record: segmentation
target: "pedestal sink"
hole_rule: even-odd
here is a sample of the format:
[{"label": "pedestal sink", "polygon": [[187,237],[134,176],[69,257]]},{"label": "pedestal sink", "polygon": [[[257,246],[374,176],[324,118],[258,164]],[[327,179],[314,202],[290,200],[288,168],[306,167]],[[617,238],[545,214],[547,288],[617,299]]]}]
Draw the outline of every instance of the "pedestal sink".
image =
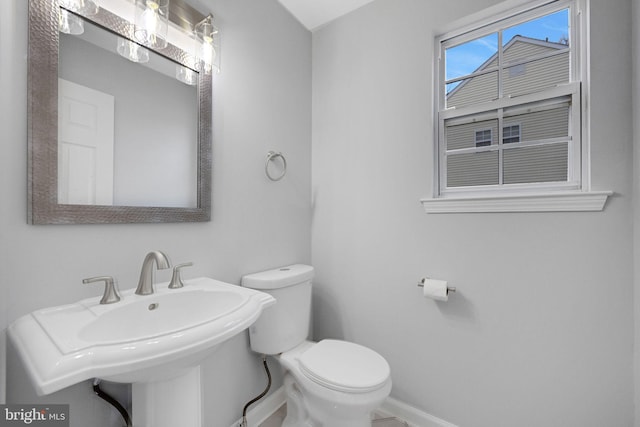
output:
[{"label": "pedestal sink", "polygon": [[122,292],[122,301],[112,304],[99,304],[100,298],[91,298],[72,304],[38,310],[22,317],[9,326],[8,333],[15,346],[38,393],[48,394],[82,381],[94,378],[118,382],[133,383],[133,422],[135,427],[202,427],[200,364],[203,359],[214,352],[219,344],[241,332],[257,320],[263,309],[275,303],[275,299],[268,294],[208,278],[185,280],[185,287],[169,290],[166,283],[155,284],[155,294],[142,296],[133,294],[133,289]]}]

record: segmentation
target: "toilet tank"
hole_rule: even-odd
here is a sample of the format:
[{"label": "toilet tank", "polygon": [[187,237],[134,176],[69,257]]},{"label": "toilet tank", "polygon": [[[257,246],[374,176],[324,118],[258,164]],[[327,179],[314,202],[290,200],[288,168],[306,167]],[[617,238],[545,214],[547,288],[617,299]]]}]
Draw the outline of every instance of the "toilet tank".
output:
[{"label": "toilet tank", "polygon": [[258,319],[249,329],[251,347],[253,351],[262,354],[275,355],[291,349],[306,340],[309,335],[309,331],[311,311],[311,282],[314,272],[313,267],[301,264],[289,266],[247,275],[242,278],[242,286],[268,293],[276,299],[276,304],[266,308]]}]

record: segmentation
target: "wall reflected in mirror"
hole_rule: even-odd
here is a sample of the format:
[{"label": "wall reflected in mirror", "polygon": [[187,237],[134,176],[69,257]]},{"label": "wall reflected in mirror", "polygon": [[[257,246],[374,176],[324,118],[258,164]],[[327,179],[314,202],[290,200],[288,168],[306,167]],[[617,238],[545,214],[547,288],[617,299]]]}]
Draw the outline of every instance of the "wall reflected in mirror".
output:
[{"label": "wall reflected in mirror", "polygon": [[[70,13],[60,28],[58,78],[58,203],[79,205],[191,207],[198,207],[198,73]],[[74,31],[64,32],[63,24]]]}]

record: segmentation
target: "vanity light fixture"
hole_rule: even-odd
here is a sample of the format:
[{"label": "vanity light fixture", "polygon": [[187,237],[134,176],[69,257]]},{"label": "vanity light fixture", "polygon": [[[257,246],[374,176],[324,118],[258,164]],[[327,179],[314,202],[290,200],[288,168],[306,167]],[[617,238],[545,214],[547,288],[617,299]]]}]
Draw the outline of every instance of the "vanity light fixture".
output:
[{"label": "vanity light fixture", "polygon": [[219,34],[218,30],[213,24],[213,17],[211,14],[194,26],[194,36],[196,44],[195,53],[196,58],[199,60],[199,71],[210,74],[212,71],[219,72],[219,67],[217,64],[217,57],[219,46],[218,40]]},{"label": "vanity light fixture", "polygon": [[58,25],[59,31],[67,34],[76,35],[84,34],[84,25],[82,19],[78,16],[70,12],[75,12],[85,16],[91,16],[97,14],[99,7],[97,0],[59,0],[59,4],[60,6],[58,18],[59,18]]},{"label": "vanity light fixture", "polygon": [[185,84],[192,86],[196,85],[198,81],[198,77],[195,71],[184,66],[177,64],[176,67],[176,79]]},{"label": "vanity light fixture", "polygon": [[145,63],[149,61],[149,50],[134,42],[124,38],[118,36],[117,41],[117,53],[123,57],[133,62],[138,63]]},{"label": "vanity light fixture", "polygon": [[192,53],[193,59],[187,59],[187,68],[176,67],[176,78],[181,82],[192,85],[197,83],[197,75],[192,70],[208,74],[220,72],[220,54],[219,31],[215,25],[213,15],[204,16],[183,0],[135,0],[134,30],[133,32],[135,40],[145,46],[155,49],[166,48],[169,29],[169,21],[194,41],[194,50],[182,48]]},{"label": "vanity light fixture", "polygon": [[135,0],[134,31],[135,38],[141,43],[149,47],[156,49],[167,47],[167,41],[169,14],[169,6],[170,0]]},{"label": "vanity light fixture", "polygon": [[78,13],[84,16],[90,16],[94,15],[98,13],[99,7],[98,0],[59,0],[59,5],[64,8]]},{"label": "vanity light fixture", "polygon": [[59,18],[58,25],[58,30],[63,33],[73,35],[80,35],[84,33],[84,24],[81,18],[65,9],[60,8],[58,18]]}]

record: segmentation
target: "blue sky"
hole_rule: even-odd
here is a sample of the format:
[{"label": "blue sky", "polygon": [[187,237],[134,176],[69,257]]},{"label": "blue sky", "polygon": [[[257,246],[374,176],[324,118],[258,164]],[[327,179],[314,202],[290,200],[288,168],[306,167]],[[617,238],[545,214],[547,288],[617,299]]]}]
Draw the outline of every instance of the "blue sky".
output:
[{"label": "blue sky", "polygon": [[[489,58],[497,52],[498,40],[497,32],[446,50],[446,79],[458,77],[469,74],[475,70]],[[520,35],[543,40],[547,39],[552,42],[558,42],[569,34],[568,15],[568,8],[555,13],[530,21],[503,30],[503,45],[516,35]]]}]

